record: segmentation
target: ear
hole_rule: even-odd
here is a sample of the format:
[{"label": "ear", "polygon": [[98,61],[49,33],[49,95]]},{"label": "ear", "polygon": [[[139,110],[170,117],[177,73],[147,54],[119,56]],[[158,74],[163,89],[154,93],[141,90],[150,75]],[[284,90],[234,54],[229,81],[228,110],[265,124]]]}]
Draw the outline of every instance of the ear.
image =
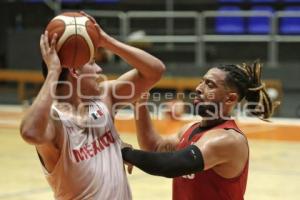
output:
[{"label": "ear", "polygon": [[76,80],[79,76],[79,74],[78,70],[77,70],[73,68],[69,68],[69,70],[71,77],[75,78]]},{"label": "ear", "polygon": [[238,94],[234,92],[230,92],[229,94],[228,92],[225,103],[228,104],[234,104],[238,102],[238,98],[239,98]]}]

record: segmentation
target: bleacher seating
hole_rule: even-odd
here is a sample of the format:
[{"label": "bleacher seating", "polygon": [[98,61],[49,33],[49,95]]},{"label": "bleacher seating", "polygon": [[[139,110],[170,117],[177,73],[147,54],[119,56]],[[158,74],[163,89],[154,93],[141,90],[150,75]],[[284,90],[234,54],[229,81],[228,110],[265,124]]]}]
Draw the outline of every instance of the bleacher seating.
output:
[{"label": "bleacher seating", "polygon": [[245,33],[244,18],[239,16],[238,17],[232,16],[222,16],[222,12],[224,13],[232,11],[240,11],[240,8],[237,6],[224,6],[219,8],[220,16],[217,16],[215,20],[215,32],[218,34],[241,34]]},{"label": "bleacher seating", "polygon": [[300,3],[300,0],[283,0],[284,3]]},{"label": "bleacher seating", "polygon": [[[292,17],[286,16],[288,17],[282,17],[280,23],[280,33],[283,34],[300,34],[300,16],[296,17]],[[284,9],[286,13],[293,12],[295,12],[300,13],[300,6],[289,6]]]},{"label": "bleacher seating", "polygon": [[[270,17],[266,16],[251,16],[253,17],[249,17],[248,20],[247,28],[248,33],[253,34],[269,34],[271,30],[271,21]],[[254,11],[262,11],[273,12],[273,8],[269,6],[253,6],[251,10]]]},{"label": "bleacher seating", "polygon": [[218,0],[219,3],[241,3],[245,2],[245,0]]},{"label": "bleacher seating", "polygon": [[270,3],[274,3],[279,0],[250,0],[251,3],[263,3],[261,4]]}]

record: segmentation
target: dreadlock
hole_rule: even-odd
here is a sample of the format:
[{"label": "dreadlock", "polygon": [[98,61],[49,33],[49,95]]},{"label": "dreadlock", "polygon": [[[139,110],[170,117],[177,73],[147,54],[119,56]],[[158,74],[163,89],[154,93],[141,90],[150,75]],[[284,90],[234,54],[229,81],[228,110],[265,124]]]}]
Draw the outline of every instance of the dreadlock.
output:
[{"label": "dreadlock", "polygon": [[[241,65],[222,65],[215,67],[217,68],[226,72],[227,72],[226,78],[225,80],[228,86],[236,89],[239,94],[239,101],[244,99],[249,102],[246,109],[251,109],[251,114],[263,120],[265,120],[273,115],[274,110],[279,103],[277,102],[273,103],[267,93],[265,89],[265,84],[261,80],[261,65],[259,61],[255,61],[252,65],[248,65],[244,63],[240,66]],[[257,109],[260,105],[263,109]]]}]

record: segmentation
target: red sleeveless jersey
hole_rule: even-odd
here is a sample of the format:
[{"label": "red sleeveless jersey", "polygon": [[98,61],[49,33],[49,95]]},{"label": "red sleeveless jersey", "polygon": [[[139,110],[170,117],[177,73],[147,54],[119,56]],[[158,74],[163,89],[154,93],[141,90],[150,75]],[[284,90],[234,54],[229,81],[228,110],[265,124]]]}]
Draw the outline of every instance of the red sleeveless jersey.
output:
[{"label": "red sleeveless jersey", "polygon": [[[220,176],[212,169],[211,169],[193,174],[177,177],[173,179],[173,200],[243,200],[246,187],[248,173],[248,169],[249,155],[244,168],[240,175],[236,177],[228,179]],[[190,135],[196,127],[197,127],[198,123],[193,125],[186,131],[181,139],[180,143],[178,144],[177,149],[182,149],[197,141],[208,131],[214,129],[228,129],[233,129],[243,134],[237,126],[234,120],[229,120],[221,124],[199,133],[195,135],[189,140]]]}]

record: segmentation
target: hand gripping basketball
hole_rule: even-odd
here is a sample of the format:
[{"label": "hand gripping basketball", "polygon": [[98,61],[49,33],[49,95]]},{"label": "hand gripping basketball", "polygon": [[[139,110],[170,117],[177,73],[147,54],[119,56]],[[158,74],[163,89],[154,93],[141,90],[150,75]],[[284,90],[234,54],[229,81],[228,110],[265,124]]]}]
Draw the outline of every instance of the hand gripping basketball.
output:
[{"label": "hand gripping basketball", "polygon": [[81,14],[87,17],[91,21],[95,24],[94,25],[98,31],[99,35],[97,48],[98,47],[104,47],[105,45],[105,41],[108,36],[99,25],[95,19],[95,18],[91,16],[83,11],[80,11],[80,15]]},{"label": "hand gripping basketball", "polygon": [[53,18],[49,23],[46,28],[48,36],[50,42],[54,34],[57,34],[57,43],[55,47],[62,65],[63,67],[74,68],[79,68],[94,59],[95,55],[95,52],[98,47],[99,39],[99,29],[94,25],[94,21],[82,14],[78,12],[65,12],[58,15]]},{"label": "hand gripping basketball", "polygon": [[61,64],[55,48],[57,41],[57,34],[54,34],[54,35],[51,40],[49,46],[48,31],[45,31],[45,33],[41,35],[40,42],[40,46],[41,52],[43,59],[47,66],[48,67],[48,71],[55,71],[60,72],[61,70]]}]

